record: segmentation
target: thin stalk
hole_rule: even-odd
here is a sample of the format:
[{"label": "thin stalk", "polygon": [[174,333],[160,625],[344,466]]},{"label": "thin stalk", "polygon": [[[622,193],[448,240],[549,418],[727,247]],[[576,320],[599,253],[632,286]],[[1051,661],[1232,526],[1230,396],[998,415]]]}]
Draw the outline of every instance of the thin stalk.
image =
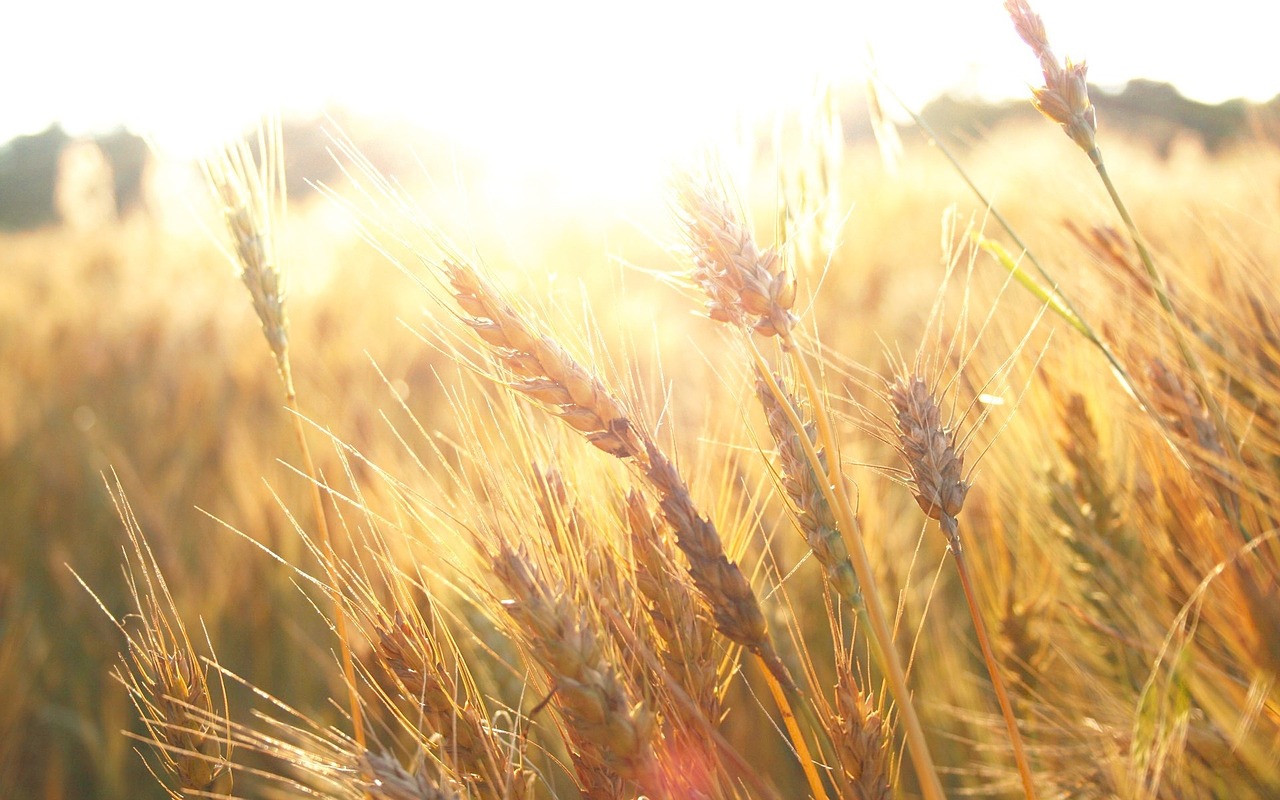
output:
[{"label": "thin stalk", "polygon": [[1099,150],[1095,147],[1089,155],[1138,252],[1152,286],[1176,341],[1181,356],[1191,371],[1198,393],[1212,415],[1219,434],[1225,444],[1230,444],[1232,440],[1222,411],[1207,387],[1199,361],[1194,354],[1180,326],[1162,274],[1155,265],[1147,247],[1108,173]]},{"label": "thin stalk", "polygon": [[245,141],[226,148],[218,157],[205,161],[205,175],[222,207],[234,249],[233,263],[238,264],[240,277],[248,291],[276,365],[311,489],[313,510],[320,539],[328,588],[333,592],[336,625],[356,742],[364,748],[363,718],[347,634],[347,623],[336,563],[321,496],[319,479],[307,441],[290,365],[286,293],[276,257],[274,229],[288,207],[283,162],[283,140],[278,118],[265,127],[259,130],[258,148],[262,158],[256,161]]},{"label": "thin stalk", "polygon": [[1150,407],[1125,368],[1105,342],[1096,333],[1086,318],[1082,316],[1071,301],[1060,289],[1058,284],[1029,249],[1012,225],[974,182],[951,150],[920,115],[908,106],[891,88],[887,87],[901,107],[912,119],[919,129],[925,133],[933,145],[953,167],[957,174],[979,201],[1029,259],[1039,275],[1049,284],[1048,290],[1062,305],[1061,310],[1054,301],[1048,304],[1065,319],[1093,345],[1101,352],[1124,389],[1133,397],[1144,410]]},{"label": "thin stalk", "polygon": [[949,542],[954,542],[955,546],[951,547],[969,610],[988,673],[997,697],[1012,746],[1014,758],[1021,778],[1025,797],[1030,800],[1036,797],[1031,773],[1023,742],[1011,704],[977,602],[963,550],[959,545],[957,523],[954,518],[944,515],[940,522]]},{"label": "thin stalk", "polygon": [[[1222,410],[1210,390],[1201,365],[1194,353],[1178,320],[1177,313],[1168,294],[1163,274],[1158,270],[1146,245],[1107,171],[1099,148],[1094,147],[1088,154],[1125,226],[1136,247],[1149,279],[1184,362],[1187,366],[1199,397],[1209,411],[1222,444],[1240,464],[1241,459]],[[1246,542],[1252,537],[1235,510],[1227,503],[1220,503],[1234,525]]]},{"label": "thin stalk", "polygon": [[823,446],[830,455],[831,473],[824,469],[813,444],[805,434],[802,421],[774,379],[768,364],[752,340],[747,340],[759,372],[782,408],[794,430],[800,432],[798,439],[809,463],[819,481],[823,494],[836,516],[838,526],[844,536],[853,566],[863,590],[864,606],[860,610],[873,634],[870,638],[899,709],[899,717],[903,725],[907,745],[925,800],[945,800],[945,795],[928,747],[923,728],[915,711],[902,663],[894,645],[890,626],[882,604],[869,558],[838,469],[839,460],[825,406],[813,376],[790,335],[783,339],[783,348],[793,356],[813,408]]},{"label": "thin stalk", "polygon": [[753,652],[765,676],[766,681],[782,716],[784,724],[795,748],[797,757],[816,800],[827,800],[827,795],[804,737],[801,731],[786,692],[776,676],[773,668],[763,654]]},{"label": "thin stalk", "polygon": [[346,611],[342,601],[341,592],[335,567],[336,559],[326,519],[317,471],[313,461],[303,426],[303,420],[290,376],[286,374],[284,378],[286,387],[286,402],[294,423],[294,431],[303,459],[305,470],[310,479],[313,510],[323,552],[322,559],[328,585],[334,593],[334,607],[336,634],[339,641],[345,683],[347,687],[354,737],[362,752],[366,749],[362,709],[358,692],[353,659],[348,640]]}]

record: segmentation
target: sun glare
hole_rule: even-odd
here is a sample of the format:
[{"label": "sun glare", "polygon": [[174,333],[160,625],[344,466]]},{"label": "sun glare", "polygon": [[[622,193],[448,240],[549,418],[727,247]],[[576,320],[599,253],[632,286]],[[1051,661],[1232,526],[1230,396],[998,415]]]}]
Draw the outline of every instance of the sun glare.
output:
[{"label": "sun glare", "polygon": [[[709,147],[724,148],[744,127],[797,108],[823,83],[857,86],[873,50],[877,68],[888,84],[915,108],[945,90],[993,98],[1020,97],[1039,76],[997,2],[871,3],[802,0],[780,8],[719,2],[660,0],[638,6],[582,2],[409,4],[374,0],[337,12],[295,3],[234,0],[200,6],[143,0],[110,4],[28,3],[13,11],[12,30],[30,31],[0,52],[3,74],[28,76],[14,86],[0,124],[0,138],[38,130],[57,120],[74,133],[128,125],[181,157],[206,153],[268,111],[313,114],[326,106],[394,116],[459,141],[488,164],[487,171],[499,191],[537,190],[592,201],[604,195],[654,184],[671,165]],[[1224,0],[1212,20],[1172,11],[1153,17],[1141,3],[1045,0],[1036,4],[1063,55],[1089,59],[1092,80],[1115,86],[1136,75],[1171,81],[1203,100],[1241,95],[1263,100],[1280,88],[1280,81],[1262,60],[1270,50],[1261,26],[1240,26],[1231,21],[1252,14],[1248,0]],[[73,4],[77,25],[64,24]],[[1233,26],[1216,37],[1212,25]]]}]

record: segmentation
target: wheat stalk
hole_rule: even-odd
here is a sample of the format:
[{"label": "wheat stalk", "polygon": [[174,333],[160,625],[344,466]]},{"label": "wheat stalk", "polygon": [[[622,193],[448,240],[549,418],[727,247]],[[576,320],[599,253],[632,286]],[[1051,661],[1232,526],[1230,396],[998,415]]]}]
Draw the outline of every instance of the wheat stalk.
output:
[{"label": "wheat stalk", "polygon": [[[1038,58],[1046,81],[1045,86],[1033,90],[1034,103],[1041,112],[1061,125],[1076,144],[1088,155],[1138,251],[1139,256],[1180,354],[1190,373],[1201,403],[1207,409],[1220,441],[1232,444],[1228,449],[1239,465],[1243,464],[1225,415],[1210,388],[1200,361],[1188,340],[1169,293],[1168,282],[1153,257],[1111,178],[1096,140],[1096,113],[1088,98],[1084,63],[1075,64],[1069,59],[1060,65],[1050,47],[1042,19],[1031,8],[1027,0],[1006,0],[1005,6],[1019,34]],[[1234,506],[1225,503],[1223,512],[1246,541],[1252,536]]]},{"label": "wheat stalk", "polygon": [[262,163],[256,164],[247,144],[242,141],[229,145],[204,163],[205,176],[221,208],[230,234],[241,279],[249,292],[282,382],[296,440],[309,481],[313,512],[323,552],[321,559],[333,597],[335,621],[354,732],[357,742],[364,744],[363,716],[348,637],[346,611],[339,595],[336,561],[320,490],[321,483],[307,440],[288,355],[288,320],[285,310],[285,294],[276,252],[274,229],[286,206],[281,130],[277,119],[271,127],[260,130],[258,142]]},{"label": "wheat stalk", "polygon": [[926,516],[939,522],[955,561],[980,647],[1002,712],[1026,797],[1030,800],[1035,797],[1034,783],[1019,729],[973,588],[962,545],[957,519],[971,485],[963,476],[964,451],[953,428],[944,423],[941,406],[933,388],[918,372],[902,370],[888,389],[889,401],[895,412],[899,446],[909,470],[914,498]]},{"label": "wheat stalk", "polygon": [[[723,543],[713,523],[699,512],[679,471],[654,440],[632,423],[621,402],[608,391],[601,380],[577,362],[551,338],[537,333],[474,269],[459,258],[451,256],[442,265],[458,306],[470,317],[464,320],[493,350],[499,362],[518,378],[507,385],[544,405],[601,450],[633,464],[657,496],[663,517],[675,534],[676,544],[688,561],[688,571],[698,592],[710,608],[718,631],[729,640],[746,648],[760,663],[815,796],[823,800],[826,796],[786,693],[795,691],[794,682],[773,647],[759,602],[741,568],[726,556]],[[782,283],[770,280],[771,292],[778,292]],[[786,314],[776,317],[777,324],[786,324]]]},{"label": "wheat stalk", "polygon": [[[748,226],[734,213],[720,184],[686,177],[677,186],[678,212],[695,264],[692,279],[708,295],[710,316],[741,330],[777,339],[800,377],[817,422],[817,441],[810,439],[804,423],[773,376],[772,370],[750,337],[746,340],[757,372],[789,424],[814,476],[822,476],[817,485],[835,517],[866,601],[863,608],[871,627],[872,641],[882,661],[903,721],[910,754],[927,798],[937,800],[945,796],[908,688],[906,678],[878,592],[877,584],[838,464],[838,453],[824,398],[793,333],[797,320],[790,310],[796,299],[796,286],[774,250],[759,251]],[[831,463],[828,467],[816,445],[821,445]]]}]

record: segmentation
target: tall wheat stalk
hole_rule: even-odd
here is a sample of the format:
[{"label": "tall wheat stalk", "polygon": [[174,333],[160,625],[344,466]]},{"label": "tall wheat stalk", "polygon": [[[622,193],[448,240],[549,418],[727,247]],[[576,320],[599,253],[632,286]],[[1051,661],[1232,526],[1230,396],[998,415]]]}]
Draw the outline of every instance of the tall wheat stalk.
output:
[{"label": "tall wheat stalk", "polygon": [[[871,631],[871,640],[884,669],[904,727],[909,752],[926,799],[935,800],[945,797],[923,730],[914,706],[906,676],[879,593],[878,586],[840,469],[839,452],[831,424],[825,396],[794,333],[799,319],[791,312],[796,299],[796,283],[775,249],[760,250],[746,224],[739,219],[717,181],[684,177],[677,186],[677,208],[694,261],[692,280],[707,294],[707,316],[738,329],[749,348],[756,372],[774,401],[769,407],[785,416],[815,477],[827,506],[832,510],[865,601],[853,610],[865,615]],[[778,385],[770,366],[751,335],[776,338],[801,381],[817,427],[817,437],[812,439],[783,387]],[[819,445],[825,451],[826,459],[818,451]]]},{"label": "tall wheat stalk", "polygon": [[[1234,438],[1221,407],[1209,386],[1199,359],[1190,345],[1169,293],[1167,280],[1156,264],[1145,241],[1110,176],[1097,141],[1097,112],[1089,98],[1085,62],[1059,61],[1049,43],[1043,21],[1026,0],[1006,0],[1005,7],[1019,35],[1037,57],[1046,84],[1033,90],[1033,104],[1046,117],[1060,124],[1067,135],[1090,159],[1136,248],[1167,325],[1173,336],[1180,355],[1188,368],[1200,400],[1209,412],[1222,443],[1234,443]],[[1250,535],[1233,507],[1224,504],[1224,510],[1246,541]],[[1239,460],[1237,449],[1232,445],[1229,452]]]},{"label": "tall wheat stalk", "polygon": [[260,129],[257,143],[261,163],[256,163],[248,144],[242,140],[228,146],[203,163],[206,178],[223,213],[234,248],[234,259],[274,358],[305,472],[309,478],[313,514],[323,552],[321,559],[333,597],[334,617],[355,740],[364,746],[364,722],[347,628],[347,618],[336,569],[337,557],[333,547],[320,488],[322,484],[311,455],[289,359],[289,324],[286,309],[286,294],[276,251],[275,227],[283,218],[287,202],[285,186],[282,134],[278,119]]},{"label": "tall wheat stalk", "polygon": [[903,368],[889,388],[889,399],[896,416],[899,447],[908,467],[915,499],[926,516],[937,521],[947,541],[948,549],[954,558],[970,615],[988,673],[1000,707],[1025,795],[1030,800],[1036,796],[1033,778],[1019,728],[978,602],[962,544],[957,518],[964,504],[970,485],[963,475],[964,451],[955,430],[944,422],[936,391],[918,371]]},{"label": "tall wheat stalk", "polygon": [[509,387],[546,407],[598,449],[632,464],[658,497],[663,517],[675,533],[677,545],[688,561],[688,571],[698,591],[710,607],[719,633],[745,648],[757,660],[778,707],[814,797],[825,800],[826,793],[789,700],[795,686],[773,645],[758,599],[738,565],[727,558],[716,526],[695,507],[687,486],[673,462],[647,433],[633,422],[623,403],[611,393],[599,377],[575,360],[552,338],[538,332],[466,261],[454,253],[440,265],[466,322],[492,350],[500,363],[512,376]]}]

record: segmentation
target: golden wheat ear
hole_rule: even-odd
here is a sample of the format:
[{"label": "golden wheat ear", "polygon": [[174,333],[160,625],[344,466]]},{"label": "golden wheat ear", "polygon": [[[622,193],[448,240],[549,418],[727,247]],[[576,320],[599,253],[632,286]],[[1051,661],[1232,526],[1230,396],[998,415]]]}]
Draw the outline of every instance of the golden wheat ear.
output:
[{"label": "golden wheat ear", "polygon": [[282,379],[288,391],[292,392],[292,376],[289,364],[289,322],[286,310],[286,290],[276,246],[276,229],[282,219],[286,203],[283,169],[283,146],[278,125],[262,127],[259,136],[260,161],[256,161],[247,143],[241,140],[228,145],[203,162],[205,178],[224,219],[232,244],[232,259],[247,290]]},{"label": "golden wheat ear", "polygon": [[1022,738],[974,589],[962,540],[958,519],[971,485],[963,474],[965,454],[964,443],[952,421],[944,418],[944,402],[936,386],[925,375],[920,367],[910,369],[903,365],[888,386],[886,400],[894,412],[897,431],[897,445],[906,465],[913,497],[926,516],[938,522],[953,556],[985,663],[1004,719],[1025,796],[1029,800],[1036,797],[1034,781]]},{"label": "golden wheat ear", "polygon": [[359,760],[361,780],[357,783],[367,796],[375,800],[463,800],[463,795],[433,779],[424,768],[413,773],[391,755],[366,751]]},{"label": "golden wheat ear", "polygon": [[[283,218],[287,204],[284,170],[283,136],[278,118],[259,128],[257,161],[246,141],[234,142],[204,162],[205,176],[224,217],[233,245],[233,260],[249,293],[280,376],[296,439],[310,487],[313,514],[322,549],[321,556],[329,588],[334,596],[334,619],[348,692],[348,704],[356,740],[363,745],[365,736],[362,705],[347,630],[346,610],[340,596],[337,562],[320,488],[322,484],[308,443],[289,358],[289,326],[286,311],[286,295],[276,247],[276,228]],[[298,553],[285,552],[287,562],[296,563]]]},{"label": "golden wheat ear", "polygon": [[231,759],[233,749],[229,732],[219,722],[229,725],[225,690],[220,682],[211,683],[205,660],[198,654],[176,609],[175,602],[119,481],[109,491],[129,540],[131,553],[126,555],[125,574],[134,609],[127,617],[117,619],[76,575],[82,584],[125,637],[126,648],[113,675],[124,686],[148,734],[140,740],[149,745],[156,756],[152,773],[174,800],[188,797],[231,798],[233,779]]},{"label": "golden wheat ear", "polygon": [[962,509],[970,484],[963,478],[964,451],[958,444],[956,430],[944,423],[942,409],[935,394],[922,375],[902,373],[897,376],[889,388],[890,401],[895,413],[900,448],[908,467],[913,495],[918,505],[929,518],[939,521],[953,551],[958,552],[961,547],[955,519]]},{"label": "golden wheat ear", "polygon": [[575,607],[572,597],[561,587],[550,585],[530,557],[503,544],[492,564],[493,574],[513,596],[502,601],[503,608],[519,630],[526,647],[545,672],[553,692],[551,699],[565,720],[566,735],[572,744],[571,753],[579,783],[588,796],[620,796],[625,783],[632,783],[649,793],[663,794],[659,765],[654,755],[655,718],[647,703],[630,697],[619,669],[605,657],[605,650],[585,609]]},{"label": "golden wheat ear", "polygon": [[1045,85],[1033,90],[1033,103],[1042,114],[1061,125],[1064,131],[1080,149],[1093,158],[1097,148],[1097,126],[1096,111],[1089,99],[1086,77],[1087,69],[1085,62],[1074,62],[1069,58],[1061,64],[1050,47],[1043,21],[1026,0],[1006,0],[1005,7],[1019,35],[1033,51],[1040,63]]},{"label": "golden wheat ear", "polygon": [[[905,669],[897,651],[845,481],[839,467],[839,456],[824,390],[820,388],[796,334],[799,320],[792,312],[797,296],[797,283],[775,249],[757,247],[749,226],[728,200],[723,182],[686,176],[677,181],[675,208],[694,265],[689,277],[707,296],[709,317],[735,328],[745,341],[757,376],[772,401],[762,398],[773,425],[787,424],[794,436],[779,431],[793,454],[802,455],[825,508],[814,512],[832,516],[836,525],[815,533],[817,547],[830,562],[829,573],[867,620],[874,649],[886,672],[901,714],[910,754],[927,800],[941,800],[945,795],[908,687]],[[805,424],[753,338],[753,334],[774,340],[799,376],[816,423],[812,432]],[[865,595],[865,603],[857,603],[857,590],[841,562],[841,550]],[[808,774],[814,795],[824,795],[815,773]]]},{"label": "golden wheat ear", "polygon": [[[764,380],[758,377],[756,388],[757,397],[765,413],[769,429],[776,445],[780,466],[782,487],[793,505],[797,524],[815,557],[822,566],[829,586],[850,609],[857,609],[863,603],[855,572],[833,510],[820,487],[819,481],[825,481],[828,473],[826,451],[818,441],[816,425],[806,420],[802,433],[793,429],[782,406],[784,401],[799,413],[801,406],[797,397],[786,389],[783,377],[775,374],[774,381],[785,393],[781,399],[775,397]],[[808,464],[799,438],[804,435],[818,454],[821,470],[815,470]]]}]

